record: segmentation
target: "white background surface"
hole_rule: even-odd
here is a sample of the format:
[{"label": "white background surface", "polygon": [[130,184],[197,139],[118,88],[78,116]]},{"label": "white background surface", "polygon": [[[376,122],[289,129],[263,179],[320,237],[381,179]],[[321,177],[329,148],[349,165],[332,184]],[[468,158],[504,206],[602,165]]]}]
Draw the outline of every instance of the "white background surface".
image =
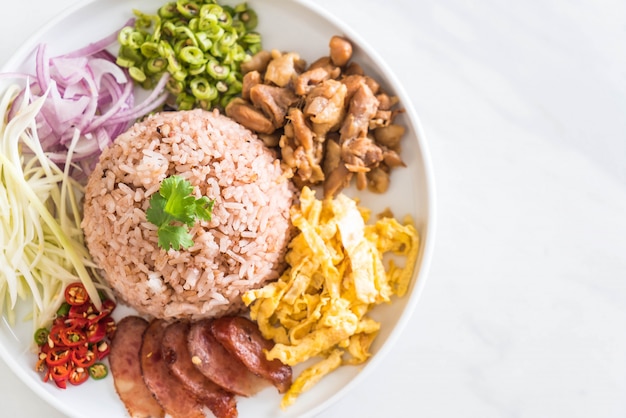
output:
[{"label": "white background surface", "polygon": [[[316,0],[351,26],[382,55],[411,95],[429,143],[435,170],[438,202],[437,240],[427,286],[409,325],[389,355],[368,378],[321,416],[326,417],[586,417],[626,417],[626,4],[623,0],[473,1],[451,0]],[[79,0],[31,0],[4,7],[0,49],[0,65],[44,22]],[[0,400],[2,417],[62,417],[32,393],[0,361]]]}]

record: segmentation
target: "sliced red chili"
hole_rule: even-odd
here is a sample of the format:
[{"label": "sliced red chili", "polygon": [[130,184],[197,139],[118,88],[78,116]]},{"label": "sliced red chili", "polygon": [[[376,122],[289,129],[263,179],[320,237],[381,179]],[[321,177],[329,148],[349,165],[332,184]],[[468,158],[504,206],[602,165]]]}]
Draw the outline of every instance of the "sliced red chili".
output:
[{"label": "sliced red chili", "polygon": [[113,311],[116,307],[116,302],[110,299],[103,299],[102,304],[101,312],[109,313],[109,314],[113,312]]},{"label": "sliced red chili", "polygon": [[90,343],[98,343],[106,337],[106,323],[101,322],[88,326],[86,333],[87,341]]},{"label": "sliced red chili", "polygon": [[46,361],[47,355],[43,353],[40,353],[39,358],[35,366],[35,370],[38,372],[42,372],[46,371],[47,366]]},{"label": "sliced red chili", "polygon": [[70,372],[69,376],[69,380],[70,384],[75,385],[79,385],[85,382],[89,377],[89,373],[87,368],[81,367],[76,367]]},{"label": "sliced red chili", "polygon": [[50,376],[55,382],[64,381],[68,379],[71,372],[73,368],[68,364],[63,364],[61,365],[57,365],[50,368]]},{"label": "sliced red chili", "polygon": [[79,346],[87,342],[87,338],[84,332],[80,331],[78,328],[72,327],[61,330],[60,335],[62,342],[68,347],[74,347]]},{"label": "sliced red chili", "polygon": [[46,354],[46,364],[50,367],[54,367],[64,365],[68,363],[71,357],[71,350],[65,347],[56,347],[50,349]]},{"label": "sliced red chili", "polygon": [[43,373],[43,382],[53,380],[58,387],[66,389],[68,380],[73,386],[83,383],[91,373],[95,378],[105,377],[107,372],[106,366],[98,362],[107,356],[110,352],[109,342],[113,337],[117,327],[115,321],[111,316],[112,311],[117,307],[115,301],[106,298],[105,294],[101,295],[102,304],[100,312],[91,301],[82,283],[77,282],[68,286],[65,291],[66,301],[60,309],[47,336],[45,329],[39,329],[35,335],[35,339],[39,346],[39,357],[35,367],[36,371]]},{"label": "sliced red chili", "polygon": [[106,334],[108,338],[112,340],[116,331],[117,327],[117,325],[114,319],[110,316],[107,317],[107,318],[102,321],[104,322],[106,329]]},{"label": "sliced red chili", "polygon": [[66,389],[67,387],[67,378],[65,379],[55,380],[53,379],[56,385],[61,389]]},{"label": "sliced red chili", "polygon": [[97,344],[94,350],[96,354],[97,360],[101,360],[107,356],[110,352],[110,345],[109,343],[105,341],[101,341],[101,342]]},{"label": "sliced red chili", "polygon": [[65,328],[65,324],[57,324],[52,327],[52,328],[48,337],[48,345],[52,344],[52,347],[61,347],[65,346],[65,345],[61,337],[62,332]]},{"label": "sliced red chili", "polygon": [[65,319],[64,324],[67,327],[74,327],[80,329],[86,328],[89,323],[88,319],[81,317],[77,316],[75,317],[67,317],[67,319]]},{"label": "sliced red chili", "polygon": [[88,318],[89,315],[97,312],[94,305],[90,302],[82,305],[75,305],[71,307],[68,313],[68,318]]},{"label": "sliced red chili", "polygon": [[67,303],[73,306],[81,306],[89,301],[89,297],[88,293],[83,284],[79,282],[75,282],[67,286],[65,290],[65,299]]},{"label": "sliced red chili", "polygon": [[96,356],[95,352],[87,347],[83,346],[79,347],[73,349],[71,355],[71,359],[76,367],[81,367],[85,368],[90,366],[96,362]]}]

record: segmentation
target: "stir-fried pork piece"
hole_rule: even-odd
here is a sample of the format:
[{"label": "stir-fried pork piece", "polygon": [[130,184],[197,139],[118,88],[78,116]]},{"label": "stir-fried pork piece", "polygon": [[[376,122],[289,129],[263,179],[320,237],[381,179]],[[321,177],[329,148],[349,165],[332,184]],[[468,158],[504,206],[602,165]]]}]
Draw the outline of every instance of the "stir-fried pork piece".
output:
[{"label": "stir-fried pork piece", "polygon": [[344,38],[337,36],[333,36],[329,42],[330,54],[330,59],[332,60],[333,64],[339,67],[343,67],[348,63],[352,56],[352,44]]},{"label": "stir-fried pork piece", "polygon": [[161,407],[154,398],[144,381],[139,361],[142,336],[149,325],[147,321],[137,316],[128,316],[123,318],[118,322],[115,336],[111,343],[111,350],[109,356],[110,367],[115,389],[126,408],[131,418],[155,418],[164,417],[165,413]]},{"label": "stir-fried pork piece", "polygon": [[174,418],[205,418],[203,404],[194,397],[171,373],[163,357],[162,342],[167,321],[159,319],[151,321],[143,336],[140,352],[140,360],[141,368],[146,385],[163,409]]},{"label": "stir-fried pork piece", "polygon": [[325,152],[323,162],[323,171],[325,174],[325,179],[327,179],[329,173],[339,166],[340,163],[342,163],[341,156],[341,147],[339,144],[339,139],[337,133],[330,133],[326,139],[325,144]]},{"label": "stir-fried pork piece", "polygon": [[380,110],[380,107],[376,112],[372,119],[370,119],[368,130],[373,130],[382,127],[388,126],[391,122],[393,113],[389,110]]},{"label": "stir-fried pork piece", "polygon": [[380,93],[376,95],[376,96],[379,102],[379,110],[391,110],[393,106],[397,104],[399,99],[395,96],[389,96],[388,94],[384,93]]},{"label": "stir-fried pork piece", "polygon": [[353,173],[349,171],[343,163],[341,163],[331,171],[327,173],[326,178],[323,185],[324,197],[327,198],[333,197],[349,184],[351,179],[352,179]]},{"label": "stir-fried pork piece", "polygon": [[273,348],[274,343],[263,337],[257,325],[248,319],[240,316],[231,316],[215,319],[211,325],[213,335],[224,347],[246,365],[251,372],[271,382],[281,393],[285,393],[292,384],[292,370],[290,366],[284,364],[279,360],[267,360],[265,353]]},{"label": "stir-fried pork piece", "polygon": [[367,178],[367,174],[369,171],[368,172],[362,171],[356,171],[355,174],[356,182],[356,186],[358,190],[364,190],[367,186],[368,183]]},{"label": "stir-fried pork piece", "polygon": [[297,53],[291,53],[293,52],[282,54],[274,49],[271,53],[272,58],[267,66],[264,79],[266,83],[272,83],[280,87],[285,87],[295,80],[302,71],[304,66],[304,61],[302,61]]},{"label": "stir-fried pork piece", "polygon": [[263,84],[257,84],[251,88],[249,93],[251,102],[258,108],[262,109],[266,116],[270,118],[275,128],[281,128],[284,124],[288,109],[293,105],[298,102],[299,98],[289,89],[280,87]]},{"label": "stir-fried pork piece", "polygon": [[341,139],[343,141],[359,137],[364,137],[368,133],[370,119],[375,116],[378,106],[378,101],[367,84],[362,82],[353,95],[350,101],[348,112],[340,129]]},{"label": "stir-fried pork piece", "polygon": [[177,377],[184,386],[200,401],[210,409],[217,418],[236,418],[238,415],[236,402],[234,394],[228,392],[204,376],[194,365],[187,344],[190,325],[187,321],[177,321],[167,326],[163,338],[163,358],[173,375]]},{"label": "stir-fried pork piece", "polygon": [[407,166],[402,160],[399,154],[395,151],[390,149],[384,148],[383,151],[383,160],[386,165],[390,168],[400,167]]},{"label": "stir-fried pork piece", "polygon": [[255,70],[246,73],[243,77],[242,84],[242,90],[241,94],[243,99],[250,100],[250,91],[254,86],[262,84],[262,80],[261,73]]},{"label": "stir-fried pork piece", "polygon": [[394,149],[398,147],[401,139],[405,132],[405,128],[403,126],[394,124],[389,125],[384,127],[378,128],[374,130],[374,135],[376,142],[386,147]]},{"label": "stir-fried pork piece", "polygon": [[188,336],[188,347],[192,362],[202,374],[229,392],[244,396],[251,396],[267,386],[268,382],[252,373],[242,362],[228,351],[213,335],[211,331],[211,319],[206,319],[193,323],[190,328]]},{"label": "stir-fried pork piece", "polygon": [[244,62],[239,66],[243,74],[247,74],[248,72],[255,71],[259,73],[264,73],[266,70],[269,63],[272,58],[272,53],[266,50],[262,50],[252,56],[250,60]]},{"label": "stir-fried pork piece", "polygon": [[347,75],[339,80],[346,85],[347,89],[346,97],[349,101],[352,97],[361,86],[362,84],[366,84],[374,95],[377,95],[380,88],[380,85],[372,78],[368,76],[360,75]]},{"label": "stir-fried pork piece", "polygon": [[364,71],[362,67],[356,62],[355,61],[351,61],[346,67],[343,73],[344,76],[357,75],[364,75]]},{"label": "stir-fried pork piece", "polygon": [[366,172],[370,168],[377,166],[383,159],[383,150],[369,137],[361,136],[363,137],[353,138],[346,141],[342,142],[342,159],[349,170],[355,172]]},{"label": "stir-fried pork piece", "polygon": [[336,78],[340,73],[340,69],[331,65],[327,65],[314,68],[306,71],[298,76],[295,80],[294,89],[295,93],[301,96],[308,94],[315,86],[325,80]]},{"label": "stir-fried pork piece", "polygon": [[281,135],[280,131],[276,131],[271,134],[267,134],[259,133],[257,134],[258,136],[263,142],[267,147],[275,147],[279,146],[280,139],[282,134]]},{"label": "stir-fried pork piece", "polygon": [[345,106],[346,86],[341,82],[334,80],[326,80],[313,88],[306,98],[304,113],[311,121],[313,130],[318,136],[325,136],[328,131],[335,130],[340,126],[345,114]]},{"label": "stir-fried pork piece", "polygon": [[388,189],[390,181],[389,173],[381,167],[375,167],[366,174],[367,178],[367,185],[370,190],[376,193],[384,193]]},{"label": "stir-fried pork piece", "polygon": [[268,146],[278,146],[284,170],[298,186],[323,184],[325,197],[335,195],[355,178],[358,189],[367,187],[375,191],[387,190],[390,169],[405,165],[400,158],[400,140],[405,132],[405,128],[393,122],[401,110],[393,108],[398,104],[398,98],[387,94],[377,80],[367,75],[362,67],[353,60],[353,47],[349,40],[340,36],[333,36],[329,42],[329,54],[313,61],[309,66],[295,53],[282,53],[276,50],[257,54],[242,69],[244,73],[242,99],[233,100],[226,110],[226,114],[257,133]]},{"label": "stir-fried pork piece", "polygon": [[310,64],[306,70],[313,70],[313,69],[322,67],[326,68],[330,68],[330,66],[334,66],[329,56],[324,56],[317,59]]},{"label": "stir-fried pork piece", "polygon": [[314,184],[324,179],[324,174],[320,165],[323,157],[323,147],[322,143],[318,141],[316,136],[311,130],[307,124],[304,115],[300,109],[296,108],[290,108],[288,118],[291,122],[285,126],[285,133],[281,138],[280,144],[284,163],[290,168],[294,170],[295,180],[301,184],[305,184],[309,183]]},{"label": "stir-fried pork piece", "polygon": [[226,115],[251,130],[259,133],[270,134],[274,132],[276,128],[270,119],[264,115],[261,111],[255,108],[242,98],[235,98],[226,106],[225,111]]}]

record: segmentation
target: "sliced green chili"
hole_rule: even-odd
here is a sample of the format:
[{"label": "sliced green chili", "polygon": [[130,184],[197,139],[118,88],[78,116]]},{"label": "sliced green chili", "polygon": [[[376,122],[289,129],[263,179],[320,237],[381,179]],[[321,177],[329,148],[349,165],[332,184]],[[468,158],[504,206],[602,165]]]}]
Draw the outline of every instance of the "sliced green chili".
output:
[{"label": "sliced green chili", "polygon": [[90,366],[89,366],[88,370],[89,374],[93,379],[98,380],[104,379],[108,374],[108,368],[104,363],[98,362]]},{"label": "sliced green chili", "polygon": [[64,301],[58,309],[56,313],[57,316],[64,316],[68,314],[71,307],[69,303],[65,302]]},{"label": "sliced green chili", "polygon": [[49,334],[49,330],[46,328],[40,328],[38,329],[37,329],[34,335],[34,339],[36,344],[39,346],[41,346],[47,343]]}]

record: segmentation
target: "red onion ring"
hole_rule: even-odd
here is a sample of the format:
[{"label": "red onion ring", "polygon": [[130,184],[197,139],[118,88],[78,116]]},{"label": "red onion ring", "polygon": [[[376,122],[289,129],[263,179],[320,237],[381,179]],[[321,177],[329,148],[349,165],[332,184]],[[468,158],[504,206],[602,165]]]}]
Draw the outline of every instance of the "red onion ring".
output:
[{"label": "red onion ring", "polygon": [[[43,148],[53,161],[62,164],[66,163],[68,148],[77,129],[80,131],[80,137],[72,155],[72,167],[80,173],[72,171],[72,176],[85,178],[93,169],[102,150],[108,146],[118,135],[126,130],[138,118],[156,109],[164,103],[168,96],[165,85],[169,76],[165,74],[155,88],[144,101],[135,106],[134,83],[127,70],[117,65],[115,56],[106,49],[116,43],[118,30],[112,34],[87,46],[59,56],[49,58],[46,44],[42,43],[38,45],[35,55],[35,74],[17,73],[5,73],[0,78],[26,78],[26,86],[15,102],[25,99],[31,101],[45,95],[45,102],[37,118],[38,134]],[[133,23],[131,19],[125,26]]]}]

